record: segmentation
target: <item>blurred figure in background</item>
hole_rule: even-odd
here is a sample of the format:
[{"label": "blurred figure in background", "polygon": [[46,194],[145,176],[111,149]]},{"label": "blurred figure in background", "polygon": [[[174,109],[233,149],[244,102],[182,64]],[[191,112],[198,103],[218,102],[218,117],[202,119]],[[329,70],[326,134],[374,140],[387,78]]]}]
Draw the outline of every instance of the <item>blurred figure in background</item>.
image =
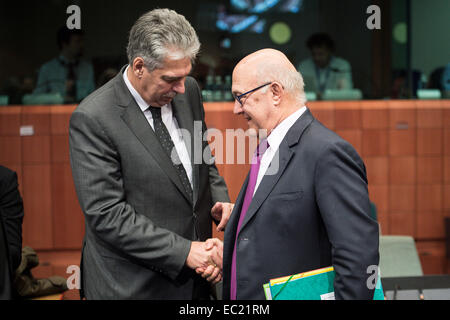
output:
[{"label": "blurred figure in background", "polygon": [[112,79],[117,75],[118,71],[116,68],[112,67],[109,67],[104,70],[103,71],[98,78],[97,87],[101,87],[102,86]]},{"label": "blurred figure in background", "polygon": [[302,61],[297,68],[303,76],[305,83],[305,91],[315,92],[320,97],[326,89],[352,89],[353,87],[351,68],[350,63],[341,58],[334,56],[335,45],[334,42],[328,34],[322,33],[315,33],[307,41],[307,46],[311,53],[311,58]]},{"label": "blurred figure in background", "polygon": [[450,88],[450,61],[445,67],[443,71],[443,76],[442,74],[441,82],[442,90],[445,91],[447,99],[450,95],[449,96]]},{"label": "blurred figure in background", "polygon": [[84,47],[84,31],[75,29],[71,31],[65,26],[58,30],[57,37],[57,43],[60,50],[60,55],[46,63],[40,69],[34,94],[49,93],[60,93],[64,99],[64,103],[78,103],[95,89],[94,73],[92,64],[85,60],[81,59]]},{"label": "blurred figure in background", "polygon": [[393,71],[392,81],[392,85],[390,97],[392,99],[406,99],[417,98],[417,89],[422,89],[422,72],[418,70],[411,70],[411,80],[409,80],[413,83],[409,86],[408,75],[408,71],[405,69],[399,69]]},{"label": "blurred figure in background", "polygon": [[2,87],[1,94],[6,94],[9,98],[9,105],[17,105],[22,104],[22,99],[24,95],[33,93],[35,87],[36,81],[36,76],[32,74],[25,74],[18,76],[13,76],[6,81]]}]

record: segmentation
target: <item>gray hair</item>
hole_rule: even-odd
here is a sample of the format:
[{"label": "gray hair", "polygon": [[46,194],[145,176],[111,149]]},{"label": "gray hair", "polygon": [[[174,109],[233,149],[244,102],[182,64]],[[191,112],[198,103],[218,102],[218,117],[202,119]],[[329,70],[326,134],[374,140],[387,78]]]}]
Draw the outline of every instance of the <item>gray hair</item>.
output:
[{"label": "gray hair", "polygon": [[[306,96],[304,90],[304,81],[302,76],[299,72],[294,69],[276,68],[272,68],[269,65],[266,69],[265,67],[259,68],[259,79],[264,79],[262,83],[276,81],[280,83],[286,91],[293,95],[300,104],[304,105],[306,102]],[[267,90],[268,87],[266,87],[262,90]]]},{"label": "gray hair", "polygon": [[162,67],[164,59],[169,56],[175,59],[189,58],[193,64],[200,48],[200,43],[197,34],[185,17],[170,9],[154,9],[141,16],[135,23],[130,31],[127,52],[129,64],[131,65],[136,57],[142,57],[146,66],[150,71]]}]

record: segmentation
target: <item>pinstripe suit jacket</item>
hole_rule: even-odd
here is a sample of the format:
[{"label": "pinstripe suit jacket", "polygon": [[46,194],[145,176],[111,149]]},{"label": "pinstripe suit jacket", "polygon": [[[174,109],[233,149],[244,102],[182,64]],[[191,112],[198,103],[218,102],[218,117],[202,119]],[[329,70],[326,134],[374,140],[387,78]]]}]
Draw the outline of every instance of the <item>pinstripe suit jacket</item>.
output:
[{"label": "pinstripe suit jacket", "polygon": [[[192,137],[191,141],[185,140],[193,165],[193,200],[189,199],[171,162],[125,84],[122,76],[124,67],[116,77],[86,98],[75,110],[70,121],[70,155],[73,177],[79,201],[85,216],[85,234],[82,256],[82,287],[87,299],[187,299],[207,297],[208,284],[185,265],[191,242],[195,240],[205,240],[211,236],[211,222],[210,209],[215,201],[229,201],[227,189],[214,164],[205,163],[195,164],[193,158],[194,134],[200,136],[206,128],[199,88],[194,79],[188,77],[185,84],[186,92],[175,97],[172,102],[173,111],[180,127],[187,130]],[[194,121],[200,121],[199,132],[194,132]],[[207,142],[202,142],[203,149],[210,155]]]}]

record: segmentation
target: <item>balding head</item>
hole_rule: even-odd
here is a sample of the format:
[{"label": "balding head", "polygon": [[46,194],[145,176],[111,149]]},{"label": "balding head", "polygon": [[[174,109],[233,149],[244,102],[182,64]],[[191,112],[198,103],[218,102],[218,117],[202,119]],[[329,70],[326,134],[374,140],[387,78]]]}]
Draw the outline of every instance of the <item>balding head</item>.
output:
[{"label": "balding head", "polygon": [[249,127],[256,130],[265,130],[269,135],[275,127],[285,119],[304,105],[305,101],[305,97],[303,87],[303,80],[300,74],[288,59],[282,52],[272,49],[264,49],[253,53],[242,59],[236,66],[233,72],[233,80],[232,89],[233,93],[236,97],[234,108],[234,113],[238,115],[242,115],[248,122]]},{"label": "balding head", "polygon": [[241,76],[243,76],[250,82],[254,81],[251,85],[255,86],[262,83],[277,81],[283,86],[289,96],[302,105],[306,102],[304,91],[304,84],[302,76],[299,73],[294,66],[284,54],[277,50],[268,48],[257,51],[243,58],[236,66],[233,73],[233,78]]},{"label": "balding head", "polygon": [[235,69],[246,68],[251,69],[255,71],[261,68],[271,68],[269,69],[278,68],[282,68],[285,70],[295,70],[295,68],[283,53],[277,50],[273,49],[262,49],[251,54],[245,57],[237,64]]}]

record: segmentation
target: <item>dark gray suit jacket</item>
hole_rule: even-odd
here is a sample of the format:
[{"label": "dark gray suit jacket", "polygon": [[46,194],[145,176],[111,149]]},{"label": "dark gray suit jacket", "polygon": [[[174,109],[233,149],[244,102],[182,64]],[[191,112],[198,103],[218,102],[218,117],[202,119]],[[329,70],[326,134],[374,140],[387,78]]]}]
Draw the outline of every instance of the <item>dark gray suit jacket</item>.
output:
[{"label": "dark gray suit jacket", "polygon": [[[276,174],[264,176],[255,194],[238,234],[236,259],[237,263],[237,299],[264,299],[263,284],[274,278],[308,271],[333,265],[336,272],[334,288],[336,299],[372,299],[374,290],[369,290],[366,285],[368,277],[367,266],[379,264],[378,245],[378,223],[369,217],[370,209],[365,168],[363,162],[351,145],[326,128],[307,110],[288,131],[275,157],[279,156],[279,169]],[[230,299],[230,281],[232,253],[235,243],[237,225],[248,180],[248,176],[236,201],[234,209],[225,231],[224,248],[224,271],[223,298]]]},{"label": "dark gray suit jacket", "polygon": [[18,188],[18,180],[16,172],[13,171],[5,167],[0,165],[0,207],[2,210],[1,217],[3,221],[5,234],[9,250],[11,267],[14,272],[19,266],[21,261],[22,243],[22,225],[24,214],[23,201]]},{"label": "dark gray suit jacket", "polygon": [[14,272],[19,266],[21,261],[22,241],[22,225],[24,213],[23,208],[23,202],[18,187],[18,181],[16,172],[0,165],[0,300],[7,299],[11,299],[16,297],[16,292],[13,287],[13,280]]},{"label": "dark gray suit jacket", "polygon": [[[87,299],[181,299],[204,298],[208,296],[208,283],[184,265],[193,240],[205,240],[210,237],[212,228],[210,210],[215,201],[229,201],[227,189],[214,164],[205,163],[195,164],[193,159],[194,135],[201,138],[206,126],[204,122],[204,112],[199,89],[194,79],[188,77],[185,84],[186,93],[175,97],[172,102],[173,112],[181,128],[188,130],[193,139],[185,140],[193,165],[193,202],[187,195],[169,157],[165,153],[151,127],[123,81],[124,67],[115,78],[86,98],[75,110],[70,121],[70,154],[73,177],[79,201],[85,216],[85,234],[82,256],[82,286]],[[200,149],[211,155],[207,142],[202,142]],[[198,131],[194,133],[194,121],[199,121]]]}]

